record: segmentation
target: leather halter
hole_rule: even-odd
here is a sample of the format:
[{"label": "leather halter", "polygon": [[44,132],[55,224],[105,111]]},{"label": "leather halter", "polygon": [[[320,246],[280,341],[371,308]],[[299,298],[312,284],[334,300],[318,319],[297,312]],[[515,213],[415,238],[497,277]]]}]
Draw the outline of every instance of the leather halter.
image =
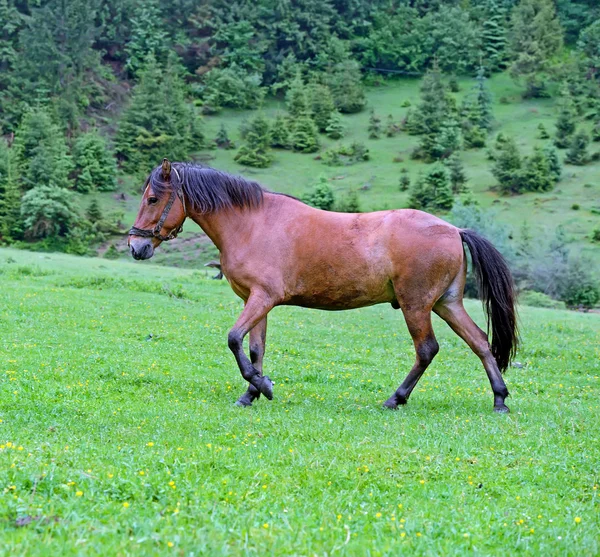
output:
[{"label": "leather halter", "polygon": [[[184,220],[187,216],[185,201],[181,185],[174,187],[171,182],[172,190],[169,199],[158,222],[153,229],[141,229],[134,226],[130,229],[129,234],[130,235],[142,237],[155,237],[162,241],[168,241],[176,238],[178,234],[183,231],[183,224],[180,226],[174,229],[167,235],[163,235],[160,233],[167,218],[177,195],[182,203],[185,215]],[[181,179],[177,170],[173,167],[179,183],[181,184]]]}]

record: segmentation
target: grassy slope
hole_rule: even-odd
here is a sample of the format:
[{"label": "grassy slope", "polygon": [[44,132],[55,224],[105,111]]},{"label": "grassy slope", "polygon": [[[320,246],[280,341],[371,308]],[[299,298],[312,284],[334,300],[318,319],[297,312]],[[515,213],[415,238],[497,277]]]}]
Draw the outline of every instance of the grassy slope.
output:
[{"label": "grassy slope", "polygon": [[[600,553],[599,473],[600,449],[600,322],[597,315],[521,308],[524,345],[517,358],[524,366],[507,373],[512,415],[492,414],[492,397],[481,364],[439,319],[434,324],[442,349],[406,407],[397,412],[384,411],[380,405],[397,386],[413,361],[412,347],[400,314],[383,305],[353,312],[332,313],[278,307],[271,317],[265,369],[276,382],[275,399],[242,410],[232,405],[244,386],[226,346],[226,333],[242,307],[225,282],[203,280],[203,273],[138,264],[0,250],[0,555],[223,554],[332,555],[440,555],[525,553],[529,554],[594,555]],[[28,526],[16,527],[15,520],[39,516]],[[479,305],[472,301],[467,308],[481,321]]]},{"label": "grassy slope", "polygon": [[[329,178],[336,194],[341,195],[352,189],[358,190],[363,211],[406,206],[408,194],[398,191],[400,169],[405,166],[414,180],[422,170],[427,170],[427,165],[410,159],[410,154],[419,138],[402,133],[393,138],[370,140],[367,133],[369,110],[358,114],[345,116],[346,136],[341,142],[350,142],[356,139],[367,143],[371,153],[371,161],[347,167],[328,167],[311,156],[277,150],[275,163],[268,169],[253,169],[240,166],[232,160],[236,151],[216,150],[201,154],[203,158],[212,157],[208,162],[213,166],[253,178],[275,190],[301,196],[315,184],[320,174]],[[591,208],[600,209],[600,162],[583,167],[565,166],[563,179],[553,192],[527,194],[515,197],[500,197],[490,189],[495,183],[484,148],[461,153],[470,184],[480,205],[497,209],[497,219],[509,224],[517,231],[524,221],[528,221],[537,234],[551,235],[558,224],[564,225],[568,235],[578,246],[591,253],[600,254],[598,247],[590,242],[591,231],[600,225],[600,216],[590,213]],[[537,139],[539,123],[543,123],[549,132],[553,133],[556,114],[553,100],[522,101],[520,88],[506,75],[496,75],[489,82],[493,93],[496,124],[492,137],[500,131],[516,137],[523,153],[530,153],[534,145],[542,145],[547,142]],[[419,99],[419,80],[402,78],[368,90],[369,107],[374,108],[384,124],[389,113],[399,122],[409,109],[401,106],[406,99],[416,106]],[[204,118],[207,138],[214,138],[221,124],[225,124],[231,138],[240,144],[238,128],[242,121],[253,114],[248,111],[225,110],[221,114]],[[185,266],[197,266],[214,256],[214,252],[205,252],[204,244],[192,252],[200,255],[200,262],[186,261],[175,245],[166,253],[160,256],[160,261]],[[136,192],[127,202],[116,202],[112,193],[99,196],[107,208],[117,204],[125,213],[125,223],[133,222],[138,209],[139,196]],[[271,117],[284,109],[284,102],[270,99],[263,110]],[[459,98],[470,90],[474,80],[462,79]],[[197,233],[198,229],[193,223],[186,227],[188,235]],[[323,137],[323,149],[338,143]],[[399,155],[404,159],[404,163],[394,163],[393,159]],[[126,185],[131,193],[133,180],[127,178]],[[578,211],[570,209],[575,202],[582,208]],[[503,97],[509,100],[508,105],[498,102]],[[596,143],[591,150],[599,150]],[[366,185],[367,191],[359,189]]]}]

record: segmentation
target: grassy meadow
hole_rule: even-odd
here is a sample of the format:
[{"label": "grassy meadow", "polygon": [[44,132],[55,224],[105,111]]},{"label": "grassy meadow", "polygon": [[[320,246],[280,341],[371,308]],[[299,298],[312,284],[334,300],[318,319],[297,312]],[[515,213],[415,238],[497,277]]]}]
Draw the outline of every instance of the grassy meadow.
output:
[{"label": "grassy meadow", "polygon": [[[242,306],[224,281],[208,280],[206,272],[135,263],[0,250],[0,555],[490,555],[506,554],[591,556],[600,554],[600,315],[521,307],[523,345],[517,357],[522,367],[512,367],[506,375],[511,415],[492,413],[492,395],[482,365],[463,343],[437,317],[434,324],[441,350],[406,406],[395,412],[382,409],[382,402],[395,390],[413,363],[413,348],[400,313],[385,305],[338,314],[293,308],[276,308],[270,316],[265,370],[275,382],[275,398],[241,410],[233,404],[245,387],[225,339]],[[268,176],[280,175],[283,191],[304,185],[312,158],[284,154],[307,163],[295,177],[269,170]],[[482,324],[481,306],[472,300],[467,309]]]}]

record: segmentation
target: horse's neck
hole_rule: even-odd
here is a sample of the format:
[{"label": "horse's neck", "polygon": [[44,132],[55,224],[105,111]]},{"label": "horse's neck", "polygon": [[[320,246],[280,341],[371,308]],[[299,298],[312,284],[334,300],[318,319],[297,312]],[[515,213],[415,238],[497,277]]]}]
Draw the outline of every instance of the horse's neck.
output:
[{"label": "horse's neck", "polygon": [[235,208],[206,214],[198,213],[191,213],[190,218],[196,222],[213,242],[220,252],[224,252],[233,247],[239,242],[239,238],[249,235],[253,220],[251,216],[256,209],[252,211]]}]

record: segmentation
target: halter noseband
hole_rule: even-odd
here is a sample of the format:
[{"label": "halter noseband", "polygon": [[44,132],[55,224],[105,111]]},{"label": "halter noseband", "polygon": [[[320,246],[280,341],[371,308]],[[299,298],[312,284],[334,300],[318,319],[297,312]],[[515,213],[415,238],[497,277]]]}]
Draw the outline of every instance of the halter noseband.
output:
[{"label": "halter noseband", "polygon": [[[130,229],[129,234],[130,235],[142,237],[155,237],[162,241],[168,241],[176,238],[178,234],[183,231],[183,224],[180,226],[174,229],[167,235],[163,235],[160,233],[167,218],[177,195],[182,203],[185,217],[187,217],[187,214],[185,202],[181,185],[179,185],[176,189],[171,182],[172,190],[169,199],[158,222],[153,229],[141,229],[134,226]],[[178,171],[173,167],[178,179],[179,184],[181,184],[181,180]]]}]

